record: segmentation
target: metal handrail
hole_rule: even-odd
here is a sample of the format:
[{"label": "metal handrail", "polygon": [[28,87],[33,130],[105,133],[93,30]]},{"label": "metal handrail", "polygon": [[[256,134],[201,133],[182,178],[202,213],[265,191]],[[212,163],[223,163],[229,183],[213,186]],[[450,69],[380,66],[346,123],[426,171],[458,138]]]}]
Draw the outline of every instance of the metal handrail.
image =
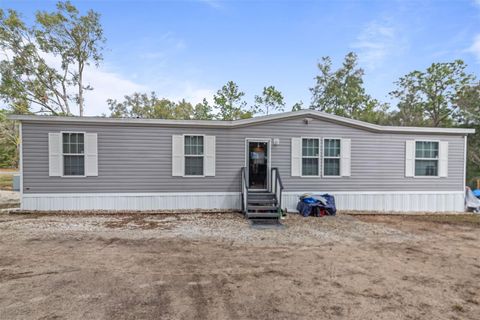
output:
[{"label": "metal handrail", "polygon": [[270,192],[274,192],[278,202],[278,206],[281,210],[282,206],[282,195],[284,187],[282,182],[278,168],[274,167],[275,168],[271,168],[271,179],[272,179],[270,187]]},{"label": "metal handrail", "polygon": [[242,197],[242,210],[245,215],[248,209],[248,184],[246,174],[246,167],[242,167],[241,169],[242,183],[242,193],[241,191]]}]

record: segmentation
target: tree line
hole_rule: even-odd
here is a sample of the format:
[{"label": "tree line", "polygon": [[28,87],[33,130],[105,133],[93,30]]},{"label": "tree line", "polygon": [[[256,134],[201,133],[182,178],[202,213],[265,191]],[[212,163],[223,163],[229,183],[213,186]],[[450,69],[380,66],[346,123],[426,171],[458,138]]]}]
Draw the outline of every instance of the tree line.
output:
[{"label": "tree line", "polygon": [[[212,104],[205,99],[199,103],[193,104],[183,99],[179,101],[169,100],[154,92],[128,94],[122,100],[110,99],[106,101],[110,113],[103,116],[171,119],[222,120],[235,120],[284,111],[294,111],[307,108],[367,122],[385,125],[447,127],[472,127],[477,129],[477,133],[469,137],[468,178],[480,176],[480,83],[474,74],[467,72],[467,65],[461,60],[433,63],[425,69],[411,71],[394,82],[394,89],[389,93],[392,103],[380,101],[367,93],[364,84],[364,70],[358,66],[358,57],[353,51],[346,55],[339,68],[334,68],[331,57],[322,57],[317,66],[317,74],[310,89],[311,101],[306,104],[300,101],[290,106],[286,105],[283,94],[273,85],[265,86],[250,106],[245,100],[245,94],[234,81],[229,81],[214,94]],[[14,125],[6,119],[6,115],[13,113],[34,113],[72,116],[85,114],[85,92],[93,90],[92,85],[85,83],[84,74],[86,66],[97,66],[102,62],[105,40],[99,14],[91,10],[82,15],[74,5],[67,1],[58,3],[55,12],[37,11],[34,22],[28,25],[16,11],[0,9],[0,46],[2,57],[0,64],[0,98],[7,105],[0,112],[0,166],[13,166],[17,165],[16,146],[19,137]]]}]

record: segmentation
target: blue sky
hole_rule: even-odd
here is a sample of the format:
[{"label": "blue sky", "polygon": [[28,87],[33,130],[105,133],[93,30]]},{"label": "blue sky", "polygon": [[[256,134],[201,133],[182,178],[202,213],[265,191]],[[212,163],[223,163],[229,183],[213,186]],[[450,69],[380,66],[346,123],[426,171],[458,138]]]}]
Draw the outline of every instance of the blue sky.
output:
[{"label": "blue sky", "polygon": [[[365,71],[365,85],[368,93],[380,100],[389,102],[388,92],[394,88],[393,82],[401,76],[415,69],[423,69],[433,62],[443,62],[461,58],[469,65],[469,71],[480,77],[480,0],[420,1],[233,1],[72,1],[81,10],[93,9],[101,14],[107,43],[102,66],[98,69],[89,68],[87,78],[95,90],[87,95],[87,114],[94,115],[107,111],[105,100],[110,97],[115,98],[138,91],[142,92],[155,91],[160,96],[197,102],[206,97],[211,101],[213,94],[229,80],[235,81],[246,94],[246,101],[252,104],[254,95],[259,94],[264,86],[274,85],[284,94],[288,109],[296,102],[301,100],[308,106],[311,96],[308,88],[313,87],[317,61],[323,56],[331,56],[336,67],[350,50],[359,54],[360,65]],[[0,7],[17,9],[27,19],[32,19],[35,10],[53,10],[56,1],[0,1]]]}]

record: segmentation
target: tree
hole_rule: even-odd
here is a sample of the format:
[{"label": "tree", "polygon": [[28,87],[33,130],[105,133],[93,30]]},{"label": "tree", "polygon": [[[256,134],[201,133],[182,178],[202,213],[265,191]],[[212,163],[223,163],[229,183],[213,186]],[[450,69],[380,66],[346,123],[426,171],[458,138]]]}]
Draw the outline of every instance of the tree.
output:
[{"label": "tree", "polygon": [[292,111],[298,111],[303,109],[303,101],[300,101],[296,103],[292,106]]},{"label": "tree", "polygon": [[457,93],[453,103],[460,109],[457,115],[457,121],[467,126],[476,125],[480,125],[480,82],[477,84],[471,84],[463,87],[461,91]]},{"label": "tree", "polygon": [[232,81],[230,81],[219,90],[217,92],[214,96],[215,107],[218,108],[218,118],[222,120],[234,120],[247,118],[251,118],[253,115],[253,111],[245,111],[244,108],[247,102],[243,101],[244,92],[240,91],[238,85]]},{"label": "tree", "polygon": [[177,120],[188,120],[190,119],[205,120],[213,118],[210,107],[205,99],[200,103],[193,107],[191,103],[183,99],[177,103],[164,98],[158,98],[154,91],[149,94],[143,93],[134,93],[130,96],[126,95],[123,101],[119,101],[115,99],[108,99],[107,103],[111,112],[110,117],[119,118],[119,117],[142,118],[168,119]]},{"label": "tree", "polygon": [[330,57],[323,57],[318,65],[320,73],[315,79],[316,83],[314,87],[310,89],[312,96],[312,101],[309,108],[345,117],[374,122],[380,122],[385,116],[385,112],[388,107],[386,104],[381,104],[376,100],[371,98],[365,91],[363,84],[363,78],[364,72],[361,68],[357,68],[357,57],[355,53],[349,52],[345,57],[342,67],[336,70],[332,70],[332,62]]},{"label": "tree", "polygon": [[174,105],[173,112],[173,117],[174,119],[187,120],[192,119],[194,111],[192,104],[182,99],[181,101]]},{"label": "tree", "polygon": [[457,121],[464,127],[472,127],[476,129],[476,133],[468,137],[467,172],[467,179],[476,178],[480,177],[480,81],[478,84],[465,86],[458,94],[454,101],[454,103],[458,106],[459,110]]},{"label": "tree", "polygon": [[400,124],[406,123],[410,125],[424,125],[436,127],[441,126],[450,126],[454,124],[454,120],[459,110],[454,102],[459,92],[469,83],[474,79],[474,76],[465,72],[466,66],[462,60],[455,60],[454,62],[440,63],[433,63],[424,71],[415,70],[402,77],[396,82],[397,88],[389,94],[399,100],[398,107],[399,111],[396,115]]},{"label": "tree", "polygon": [[0,167],[12,167],[17,168],[18,166],[19,156],[17,151],[20,141],[18,127],[15,122],[7,119],[8,114],[13,113],[6,110],[0,110]]},{"label": "tree", "polygon": [[397,109],[391,113],[391,118],[390,120],[391,124],[402,126],[422,126],[426,125],[425,113],[413,79],[410,78],[401,80],[403,84],[401,88],[397,88],[394,92],[390,93],[391,96],[400,97],[397,105]]},{"label": "tree", "polygon": [[174,111],[175,107],[175,103],[167,99],[160,99],[156,96],[155,92],[151,92],[150,95],[143,93],[134,93],[128,97],[128,95],[124,96],[124,101],[120,102],[114,99],[108,99],[107,103],[111,112],[111,117],[121,117],[144,118],[174,119],[175,115]]},{"label": "tree", "polygon": [[212,113],[212,108],[209,104],[207,100],[204,98],[202,102],[195,105],[193,112],[193,119],[198,120],[211,120],[215,117]]},{"label": "tree", "polygon": [[70,1],[57,3],[57,10],[53,12],[37,12],[34,25],[30,27],[23,22],[17,12],[13,10],[4,11],[0,9],[0,47],[3,52],[4,58],[0,63],[0,97],[6,102],[12,104],[19,101],[40,107],[40,112],[44,113],[70,115],[74,113],[72,106],[76,106],[81,117],[84,113],[84,91],[94,89],[84,82],[84,68],[93,62],[97,67],[102,59],[101,50],[105,40],[99,14],[90,9],[83,17]]},{"label": "tree", "polygon": [[285,104],[283,96],[281,92],[277,90],[274,86],[263,87],[263,91],[261,96],[255,95],[255,112],[262,113],[267,115],[271,112],[277,111],[278,112],[284,111]]}]

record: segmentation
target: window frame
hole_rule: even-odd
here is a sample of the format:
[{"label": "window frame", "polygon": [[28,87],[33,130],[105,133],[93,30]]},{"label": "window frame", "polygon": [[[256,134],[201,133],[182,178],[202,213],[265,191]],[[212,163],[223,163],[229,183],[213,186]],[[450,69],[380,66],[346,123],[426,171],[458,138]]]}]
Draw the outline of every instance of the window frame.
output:
[{"label": "window frame", "polygon": [[[206,141],[206,134],[199,134],[189,133],[187,134],[183,134],[183,151],[182,149],[183,157],[183,167],[184,165],[183,172],[183,177],[190,178],[201,178],[206,177],[205,172],[205,159],[206,147],[205,149]],[[185,174],[186,170],[185,171],[186,165],[186,157],[200,157],[200,155],[186,155],[185,152],[185,137],[187,137],[188,136],[190,137],[195,136],[199,136],[203,137],[203,154],[201,155],[203,163],[202,166],[202,175],[189,175]]]},{"label": "window frame", "polygon": [[[85,153],[86,147],[86,132],[84,131],[60,131],[61,139],[60,138],[61,150],[61,163],[62,173],[61,177],[64,178],[83,178],[87,177],[86,172],[86,151]],[[84,152],[83,154],[75,153],[77,154],[68,153],[64,153],[63,150],[63,135],[64,133],[75,134],[83,134],[84,140]],[[83,155],[84,163],[84,175],[65,175],[64,160],[65,155]]]},{"label": "window frame", "polygon": [[[440,178],[439,174],[440,156],[440,140],[436,140],[416,139],[412,141],[414,141],[414,147],[413,168],[414,178],[424,179],[427,178]],[[434,142],[438,144],[438,153],[437,158],[417,158],[416,155],[416,143],[418,142]],[[424,175],[416,175],[416,160],[436,160],[437,162],[437,175],[430,175],[432,176]]]},{"label": "window frame", "polygon": [[[322,151],[322,138],[320,137],[303,136],[299,138],[301,139],[301,144],[300,167],[300,177],[305,178],[317,178],[321,177],[322,168],[321,167],[321,161],[322,155],[321,157]],[[319,150],[318,157],[314,157],[308,156],[304,157],[303,154],[303,139],[314,139],[318,140],[319,148]],[[311,159],[318,158],[317,163],[318,161],[318,174],[316,175],[304,175],[303,172],[303,159],[305,158],[309,158]]]},{"label": "window frame", "polygon": [[[322,152],[322,178],[342,178],[342,169],[341,165],[342,161],[342,138],[336,137],[323,137],[322,140],[322,147],[323,145]],[[325,144],[325,140],[339,140],[340,142],[340,152],[338,157],[333,157],[331,156],[325,157],[325,152],[324,148]],[[337,175],[325,175],[325,169],[324,171],[325,165],[325,159],[338,159],[339,161],[339,174]]]}]

